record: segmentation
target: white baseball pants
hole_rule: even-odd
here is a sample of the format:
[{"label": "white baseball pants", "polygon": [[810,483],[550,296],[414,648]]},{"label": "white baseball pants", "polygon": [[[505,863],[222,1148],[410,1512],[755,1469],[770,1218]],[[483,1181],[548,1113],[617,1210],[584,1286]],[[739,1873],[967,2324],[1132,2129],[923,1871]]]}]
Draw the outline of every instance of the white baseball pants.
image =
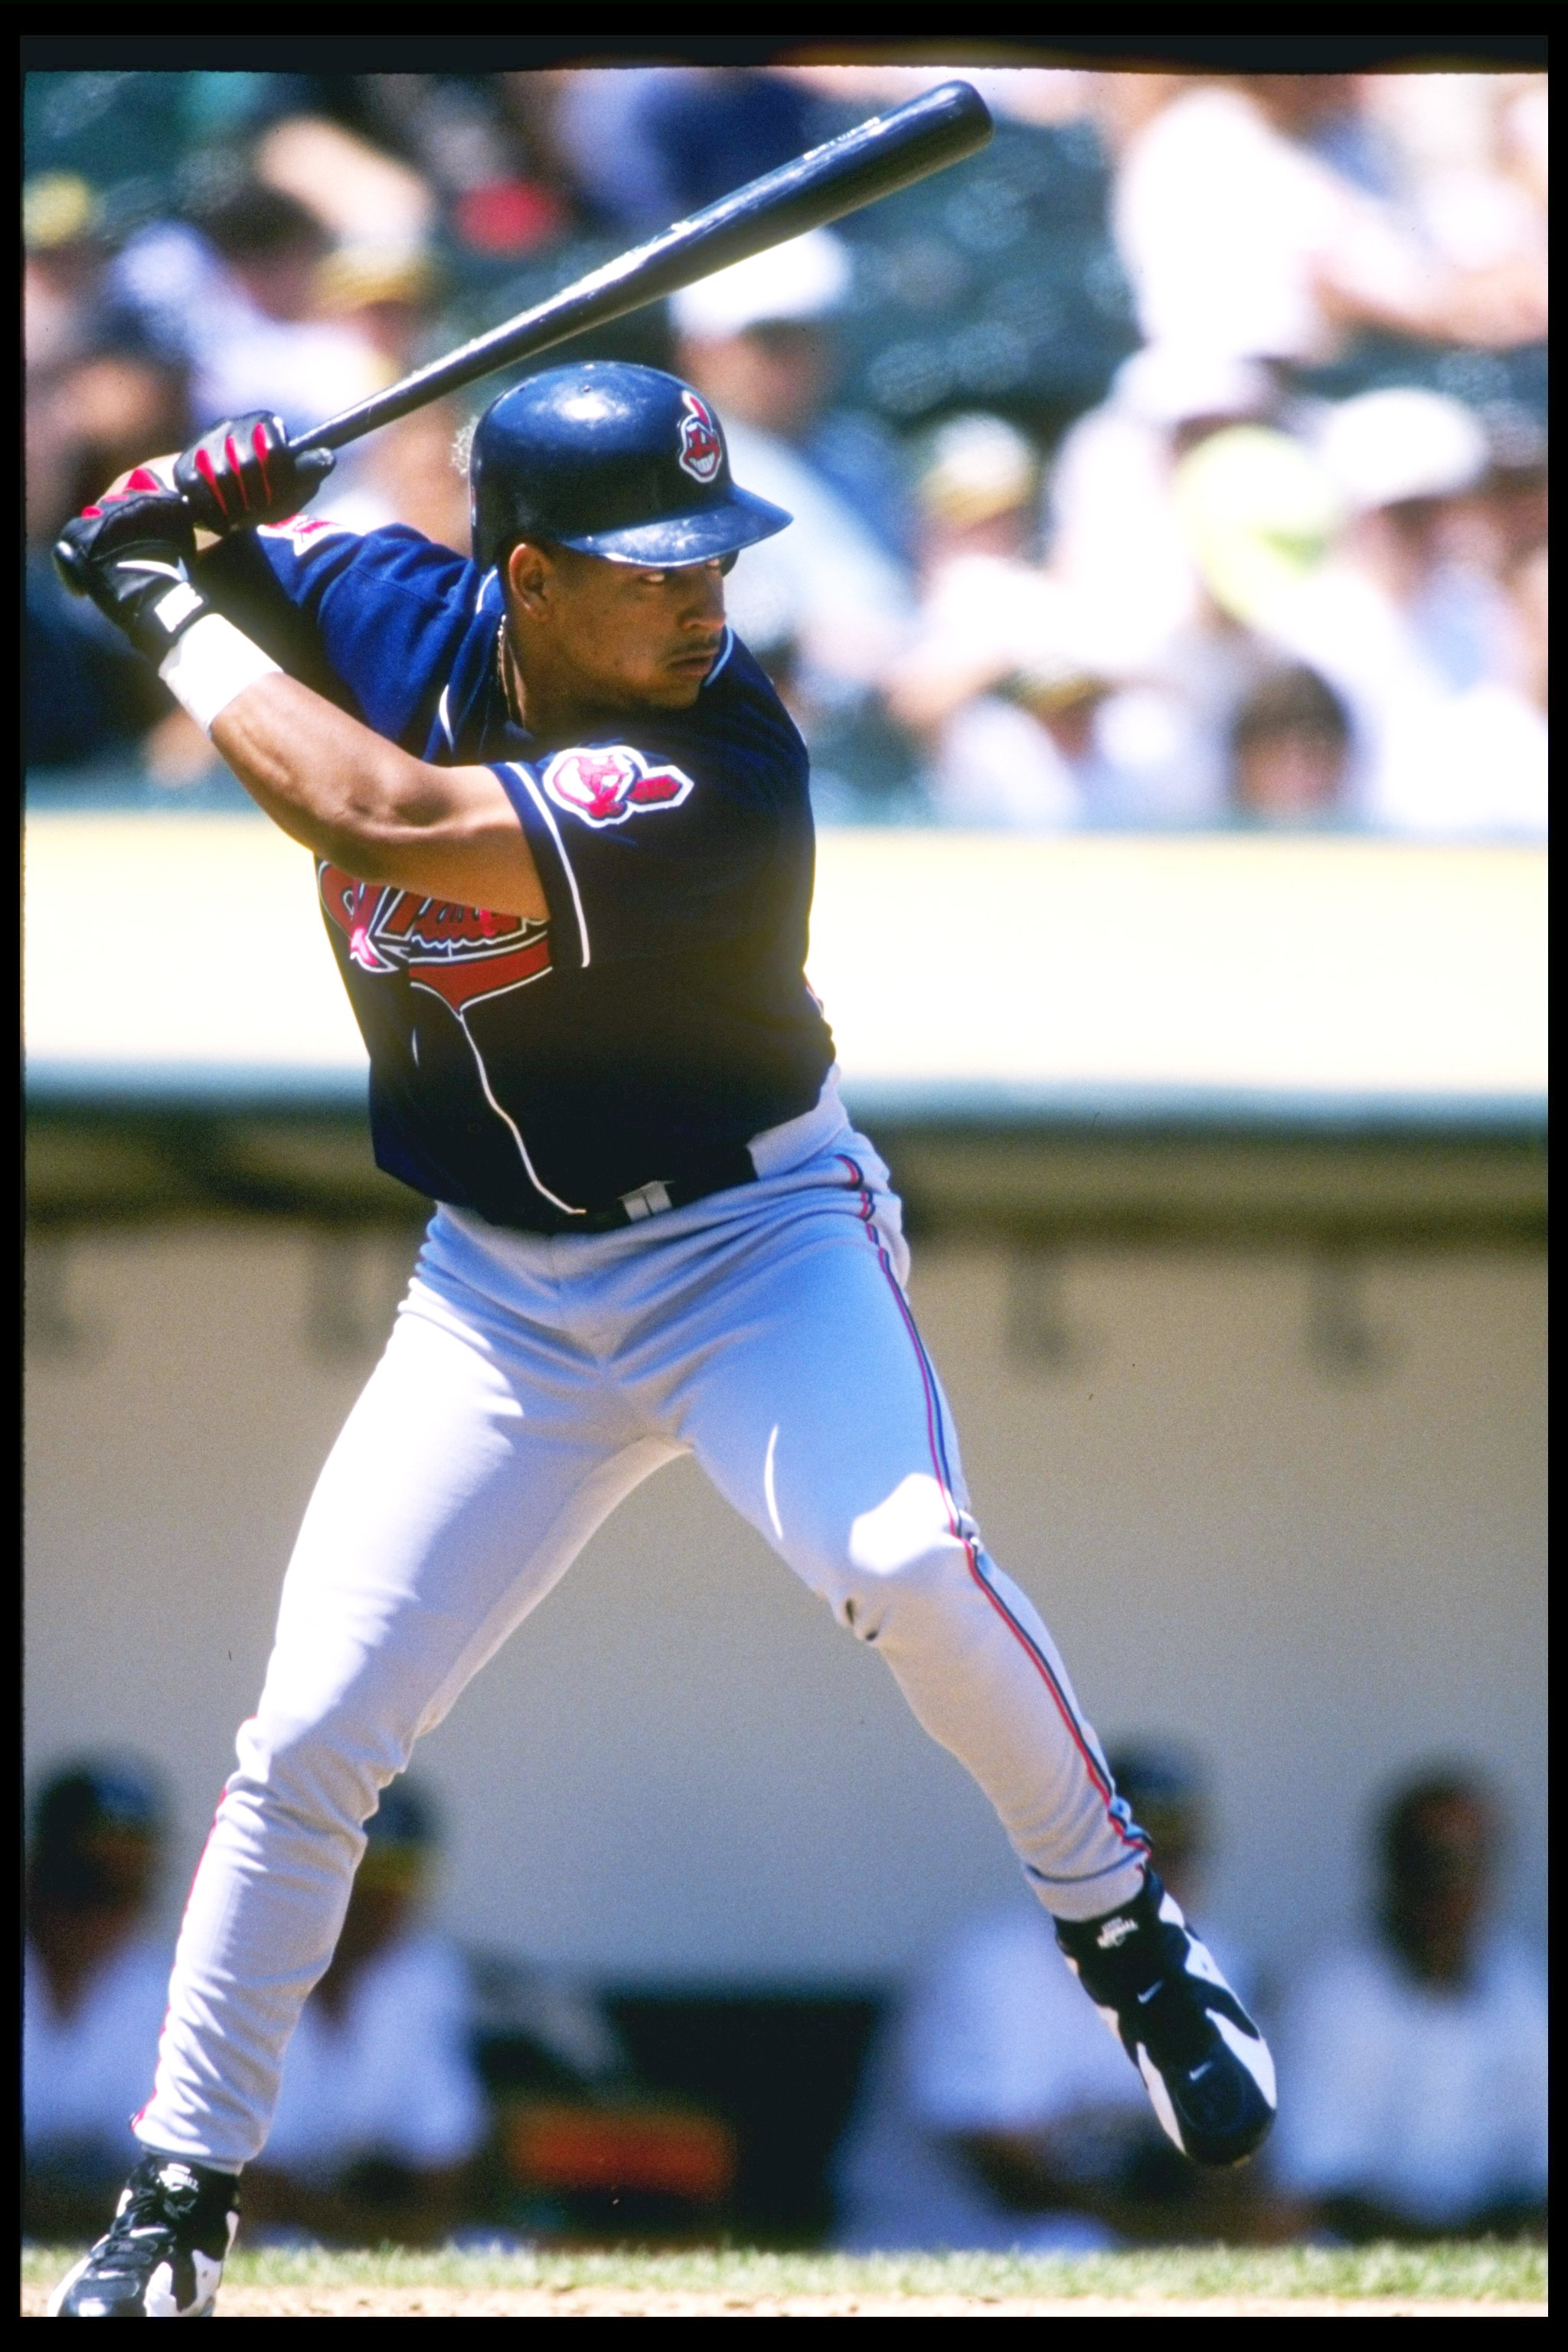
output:
[{"label": "white baseball pants", "polygon": [[903,1295],[908,1258],[886,1170],[862,1137],[843,1126],[825,1148],[820,1122],[811,1156],[754,1182],[610,1234],[548,1239],[498,1230],[462,1212],[437,1212],[386,1350],[323,1468],[289,1568],[267,1680],[197,1870],[179,1940],[153,2093],[135,2128],[150,2147],[237,2169],[264,2146],[290,2031],[332,1953],[378,1792],[632,1487],[684,1450],[849,1629],[883,1655],[918,1718],[985,1790],[1041,1901],[1061,1917],[1090,1917],[1131,1899],[1145,1855],[1041,1618],[985,1553],[963,1489],[950,1414]]}]

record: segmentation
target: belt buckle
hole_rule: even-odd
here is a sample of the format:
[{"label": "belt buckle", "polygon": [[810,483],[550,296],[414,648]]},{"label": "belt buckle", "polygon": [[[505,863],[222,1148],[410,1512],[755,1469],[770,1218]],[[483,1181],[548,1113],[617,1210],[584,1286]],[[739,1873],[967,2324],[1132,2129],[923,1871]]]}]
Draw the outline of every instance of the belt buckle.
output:
[{"label": "belt buckle", "polygon": [[637,1223],[669,1210],[674,1205],[669,1189],[662,1181],[655,1180],[620,1196],[619,1204],[624,1213],[627,1223]]}]

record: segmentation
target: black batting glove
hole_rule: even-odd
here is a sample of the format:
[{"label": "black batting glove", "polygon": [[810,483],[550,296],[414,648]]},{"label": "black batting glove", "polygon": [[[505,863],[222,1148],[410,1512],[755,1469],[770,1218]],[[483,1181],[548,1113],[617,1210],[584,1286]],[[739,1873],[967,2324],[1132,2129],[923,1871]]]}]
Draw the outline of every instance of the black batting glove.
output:
[{"label": "black batting glove", "polygon": [[221,536],[234,530],[288,519],[303,509],[336,461],[329,450],[290,451],[281,417],[258,411],[217,425],[177,457],[173,478],[197,527]]},{"label": "black batting glove", "polygon": [[89,598],[154,665],[160,664],[179,637],[211,608],[192,582],[189,567],[195,553],[194,526],[184,499],[142,467],[130,476],[125,489],[89,506],[66,526],[53,551],[56,566],[68,590]]}]

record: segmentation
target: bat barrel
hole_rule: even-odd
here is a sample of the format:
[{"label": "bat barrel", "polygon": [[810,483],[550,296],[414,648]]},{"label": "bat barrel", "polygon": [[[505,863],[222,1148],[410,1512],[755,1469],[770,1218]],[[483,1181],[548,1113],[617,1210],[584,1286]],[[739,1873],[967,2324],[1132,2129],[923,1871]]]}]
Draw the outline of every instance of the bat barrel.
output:
[{"label": "bat barrel", "polygon": [[964,81],[947,82],[755,180],[543,301],[290,441],[293,449],[338,448],[500,367],[527,359],[745,258],[868,205],[978,150],[992,135],[991,117],[977,92]]}]

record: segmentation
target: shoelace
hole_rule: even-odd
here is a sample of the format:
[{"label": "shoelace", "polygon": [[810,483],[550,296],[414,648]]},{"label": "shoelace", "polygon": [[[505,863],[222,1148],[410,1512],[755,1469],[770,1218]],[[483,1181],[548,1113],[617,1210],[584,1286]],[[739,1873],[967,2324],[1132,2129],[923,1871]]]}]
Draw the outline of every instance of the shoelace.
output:
[{"label": "shoelace", "polygon": [[132,2191],[131,2201],[115,2219],[104,2240],[98,2267],[107,2271],[120,2266],[113,2258],[120,2256],[139,2261],[149,2250],[149,2241],[161,2240],[171,2256],[177,2252],[176,2230],[197,2200],[189,2191],[181,2201],[187,2210],[170,2210],[174,2200],[170,2192],[153,2183]]}]

